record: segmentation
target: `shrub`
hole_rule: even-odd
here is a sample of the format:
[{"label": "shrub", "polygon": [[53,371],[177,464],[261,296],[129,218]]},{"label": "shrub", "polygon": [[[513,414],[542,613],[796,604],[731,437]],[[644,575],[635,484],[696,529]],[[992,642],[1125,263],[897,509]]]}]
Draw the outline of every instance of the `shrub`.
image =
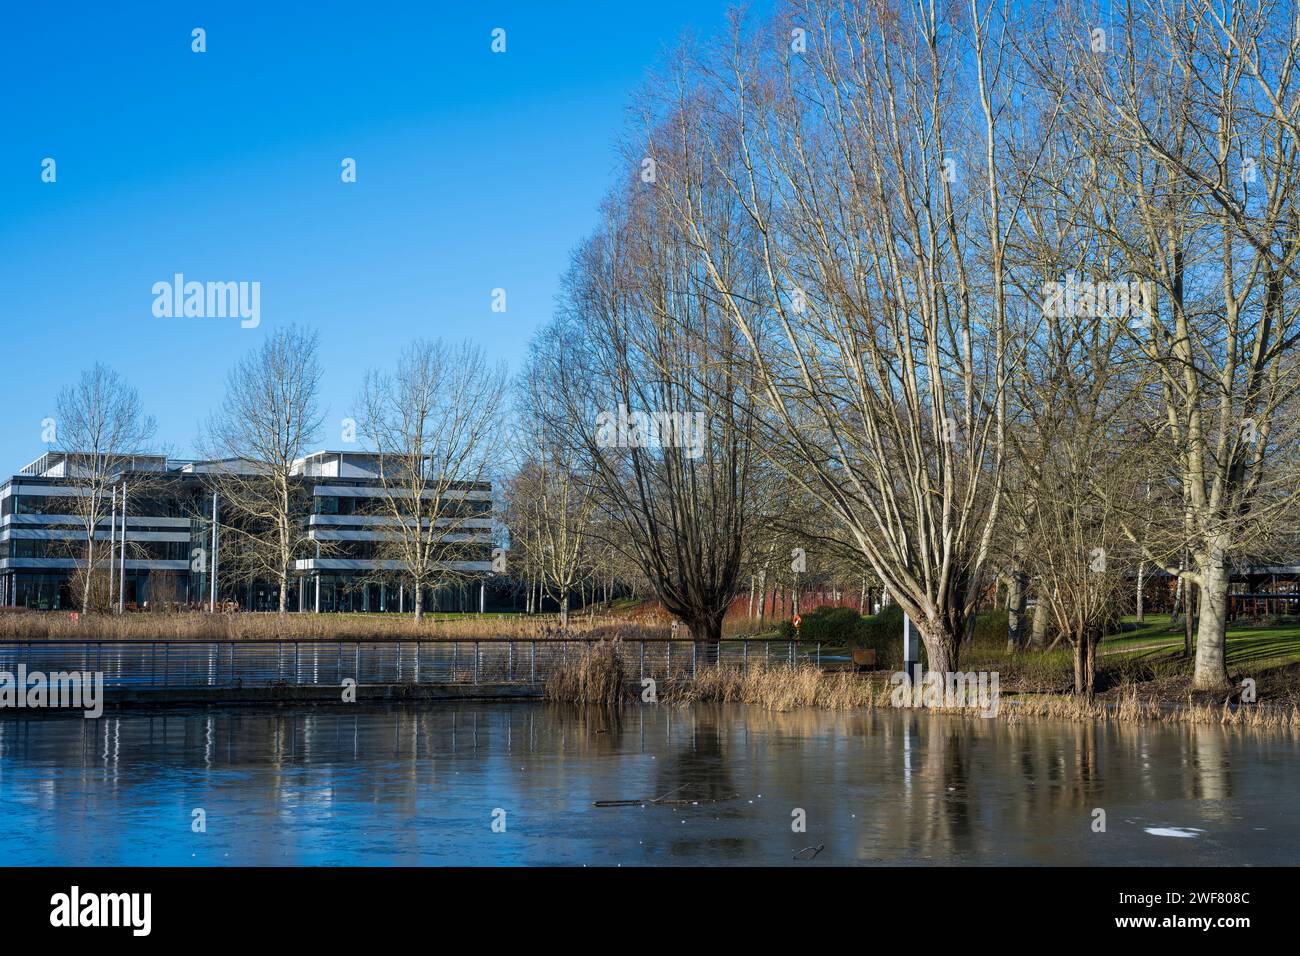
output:
[{"label": "shrub", "polygon": [[[1008,611],[1004,609],[998,609],[977,614],[972,641],[974,645],[982,647],[1005,648],[1008,637],[1009,617]],[[1025,621],[1025,627],[1031,626],[1031,616],[1026,614]]]},{"label": "shrub", "polygon": [[882,607],[878,613],[863,619],[864,624],[860,636],[854,643],[855,647],[874,649],[876,653],[877,667],[892,671],[902,667],[902,644],[904,617],[902,609],[897,604],[890,604]]},{"label": "shrub", "polygon": [[[863,618],[853,608],[839,607],[820,607],[802,616],[799,638],[804,641],[817,642],[828,644],[842,644],[848,642],[859,632]],[[782,623],[780,630],[782,636],[788,639],[794,638],[795,634],[792,622],[788,620]]]},{"label": "shrub", "polygon": [[[884,607],[877,615],[863,617],[854,608],[840,607],[822,607],[802,616],[799,638],[805,642],[876,650],[878,668],[895,668],[901,660],[901,646],[903,613],[896,605]],[[790,640],[795,636],[792,622],[782,622],[780,634]]]}]

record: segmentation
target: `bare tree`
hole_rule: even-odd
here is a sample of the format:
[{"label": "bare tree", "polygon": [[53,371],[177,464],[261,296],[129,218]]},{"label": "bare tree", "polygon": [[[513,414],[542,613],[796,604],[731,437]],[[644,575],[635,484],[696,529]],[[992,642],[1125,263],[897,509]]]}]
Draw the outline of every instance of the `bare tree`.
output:
[{"label": "bare tree", "polygon": [[242,359],[228,375],[224,403],[207,423],[202,441],[208,456],[218,460],[206,476],[221,497],[226,516],[235,519],[222,524],[230,559],[239,558],[244,576],[268,578],[278,584],[278,611],[286,612],[294,561],[312,546],[302,517],[310,496],[296,476],[296,465],[309,451],[322,423],[318,400],[321,371],[316,358],[318,335],[296,325],[273,332],[258,349]]},{"label": "bare tree", "polygon": [[706,658],[715,652],[724,617],[740,585],[756,450],[747,371],[733,325],[715,304],[694,254],[659,206],[659,192],[634,186],[618,191],[606,205],[603,227],[579,250],[567,279],[561,308],[541,353],[540,377],[554,396],[555,419],[547,425],[583,458],[583,470],[596,480],[600,509],[618,528],[617,546],[639,566],[665,608],[686,623]]},{"label": "bare tree", "polygon": [[1150,322],[1133,341],[1156,375],[1148,405],[1163,425],[1155,439],[1166,449],[1164,483],[1178,495],[1170,527],[1131,525],[1127,533],[1143,545],[1146,558],[1201,591],[1194,682],[1201,689],[1223,685],[1227,603],[1231,571],[1295,504],[1294,470],[1284,465],[1279,416],[1300,384],[1295,353],[1300,337],[1300,307],[1294,293],[1300,232],[1293,199],[1300,184],[1300,148],[1295,135],[1300,93],[1295,67],[1300,45],[1290,5],[1175,0],[1117,9],[1109,44],[1083,43],[1090,30],[1086,7],[1065,9],[1050,40],[1054,52],[1037,71],[1067,99],[1066,115],[1114,185],[1098,197],[1104,213],[1095,226],[1125,247],[1131,271],[1153,286]]},{"label": "bare tree", "polygon": [[75,479],[80,493],[69,500],[84,537],[80,557],[84,560],[77,577],[83,613],[90,611],[97,570],[108,555],[96,548],[97,540],[109,536],[99,527],[110,519],[112,488],[131,467],[134,459],[144,453],[156,430],[155,420],[143,412],[137,390],[112,369],[99,363],[82,373],[77,384],[63,389],[56,399],[56,437],[64,455],[64,476]]},{"label": "bare tree", "polygon": [[416,340],[400,355],[395,373],[369,372],[358,401],[363,415],[358,427],[376,452],[381,493],[375,501],[386,532],[378,555],[413,584],[415,620],[422,620],[424,591],[448,581],[464,581],[474,542],[482,535],[481,522],[492,522],[491,501],[478,503],[472,494],[475,485],[487,479],[499,453],[499,415],[506,388],[505,368],[488,364],[481,349],[466,343],[451,345],[440,341]]},{"label": "bare tree", "polygon": [[593,535],[597,496],[591,474],[583,474],[581,454],[548,425],[564,410],[552,407],[555,399],[543,377],[548,331],[544,330],[534,344],[529,358],[516,383],[515,445],[522,462],[509,488],[511,527],[511,544],[559,606],[561,627],[568,627],[571,595],[594,570],[592,550],[598,544]]},{"label": "bare tree", "polygon": [[[844,528],[870,568],[920,628],[930,669],[950,671],[973,620],[999,509],[1004,458],[1005,399],[1013,356],[1007,325],[1005,245],[1018,200],[1017,183],[1004,175],[1001,154],[1010,138],[1031,135],[1013,124],[1014,81],[998,6],[972,3],[965,13],[928,4],[904,15],[891,2],[854,6],[813,0],[794,4],[789,18],[751,44],[738,29],[725,71],[703,71],[708,120],[680,131],[695,153],[711,157],[707,178],[722,184],[741,211],[762,292],[737,287],[733,267],[736,233],[718,229],[697,200],[697,183],[670,192],[677,219],[701,258],[715,297],[746,341],[766,410],[763,446]],[[803,25],[811,41],[805,50],[791,49],[788,26]]]}]

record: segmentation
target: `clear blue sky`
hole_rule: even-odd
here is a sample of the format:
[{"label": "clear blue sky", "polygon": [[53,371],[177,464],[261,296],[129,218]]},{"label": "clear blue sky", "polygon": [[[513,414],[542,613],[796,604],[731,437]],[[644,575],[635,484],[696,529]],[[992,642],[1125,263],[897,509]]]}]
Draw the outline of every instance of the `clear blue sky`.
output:
[{"label": "clear blue sky", "polygon": [[[0,475],[7,475],[43,452],[39,421],[53,412],[55,394],[98,359],[132,380],[176,455],[191,456],[198,423],[220,399],[227,368],[278,326],[298,322],[320,329],[327,425],[323,446],[338,446],[338,420],[347,414],[365,368],[386,365],[406,342],[418,336],[471,337],[515,369],[530,335],[548,317],[569,252],[594,226],[599,199],[619,172],[615,150],[631,96],[686,32],[706,37],[726,28],[724,1],[660,0],[652,4],[588,3],[343,2],[83,3],[63,5],[5,4],[0,23],[0,349]],[[261,282],[261,326],[242,330],[237,319],[153,317],[151,286],[180,272],[189,280]],[[508,312],[492,313],[489,296],[496,286],[507,289]],[[340,182],[342,158],[357,159],[357,183]],[[207,53],[191,52],[192,28],[207,29]],[[507,53],[491,53],[491,30],[506,29]],[[40,181],[44,158],[56,160],[57,182]]]}]

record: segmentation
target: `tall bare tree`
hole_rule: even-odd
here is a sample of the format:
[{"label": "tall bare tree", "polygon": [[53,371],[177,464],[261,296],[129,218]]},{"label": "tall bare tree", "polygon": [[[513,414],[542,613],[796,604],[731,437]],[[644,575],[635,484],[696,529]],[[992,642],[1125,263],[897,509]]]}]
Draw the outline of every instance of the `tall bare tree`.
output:
[{"label": "tall bare tree", "polygon": [[508,489],[512,552],[528,563],[550,596],[559,604],[561,627],[567,627],[571,597],[586,576],[594,572],[594,549],[598,544],[596,516],[597,494],[592,476],[584,473],[580,451],[569,444],[549,425],[564,410],[554,407],[555,397],[543,377],[547,345],[562,347],[562,343],[547,343],[552,330],[544,330],[533,345],[530,356],[516,382],[515,447],[521,463]]},{"label": "tall bare tree", "polygon": [[498,459],[501,430],[498,418],[506,392],[505,368],[489,364],[481,349],[468,343],[453,345],[440,341],[417,340],[404,350],[393,373],[371,371],[366,378],[359,401],[363,416],[358,428],[377,455],[380,490],[376,508],[387,532],[378,555],[413,584],[415,621],[422,620],[424,591],[450,581],[465,581],[472,542],[481,536],[480,522],[492,519],[491,501],[480,507],[471,494],[475,484],[486,481]]},{"label": "tall bare tree", "polygon": [[[1130,269],[1155,287],[1150,321],[1133,342],[1157,375],[1148,405],[1163,425],[1156,438],[1166,450],[1165,484],[1177,492],[1173,526],[1148,531],[1144,523],[1128,529],[1152,562],[1200,589],[1194,681],[1198,688],[1217,688],[1225,682],[1226,615],[1231,572],[1294,504],[1294,471],[1284,465],[1279,416],[1300,386],[1295,349],[1300,340],[1300,309],[1295,292],[1300,234],[1294,199],[1300,186],[1300,146],[1295,135],[1300,96],[1296,67],[1300,52],[1294,5],[1176,0],[1116,8],[1112,25],[1099,44],[1086,6],[1064,7],[1049,43],[1055,52],[1038,71],[1068,99],[1065,113],[1115,186],[1097,197],[1106,216],[1097,226],[1126,248]],[[1169,555],[1185,553],[1191,560],[1177,563]]]},{"label": "tall bare tree", "polygon": [[871,569],[919,627],[931,669],[951,671],[974,616],[999,509],[1003,467],[1006,388],[1013,358],[1007,330],[1005,244],[1019,197],[1016,182],[1005,176],[1001,156],[1009,138],[1026,133],[1013,124],[1014,74],[1005,53],[1007,24],[998,5],[971,3],[966,10],[926,2],[906,11],[891,2],[853,5],[813,0],[795,3],[774,30],[750,39],[738,28],[724,69],[704,70],[692,95],[710,104],[703,122],[679,129],[692,154],[710,157],[707,178],[723,185],[741,212],[761,291],[739,288],[727,261],[734,259],[736,231],[719,230],[698,201],[697,182],[671,192],[676,218],[700,257],[717,301],[747,342],[766,411],[763,446],[841,524]]},{"label": "tall bare tree", "polygon": [[109,536],[100,526],[108,522],[111,510],[112,488],[131,467],[134,458],[144,454],[156,431],[156,421],[142,410],[137,390],[111,368],[99,363],[82,372],[76,385],[63,388],[56,400],[56,442],[66,455],[63,466],[67,477],[75,479],[80,493],[70,499],[70,508],[77,517],[83,536],[82,565],[76,578],[81,592],[79,599],[83,612],[91,611],[93,586],[98,568],[110,555],[97,548],[97,541]]},{"label": "tall bare tree", "polygon": [[225,398],[219,410],[208,420],[202,442],[208,456],[218,462],[206,476],[220,496],[227,516],[236,519],[223,524],[222,532],[230,546],[230,557],[239,557],[243,574],[251,578],[268,578],[278,584],[278,611],[285,613],[294,563],[311,545],[303,518],[310,494],[296,477],[296,464],[307,454],[323,423],[318,400],[321,371],[317,360],[318,334],[296,325],[273,332],[260,347],[243,358],[228,374]]},{"label": "tall bare tree", "polygon": [[[747,371],[734,327],[716,305],[690,245],[664,214],[659,191],[639,184],[619,189],[606,204],[603,227],[579,250],[567,279],[561,307],[541,355],[540,375],[554,397],[555,419],[547,425],[571,448],[581,453],[583,468],[596,481],[600,508],[619,530],[615,544],[638,564],[665,609],[685,622],[706,658],[715,652],[724,617],[738,590],[742,570],[756,450]],[[628,158],[629,168],[640,168],[639,154]]]}]

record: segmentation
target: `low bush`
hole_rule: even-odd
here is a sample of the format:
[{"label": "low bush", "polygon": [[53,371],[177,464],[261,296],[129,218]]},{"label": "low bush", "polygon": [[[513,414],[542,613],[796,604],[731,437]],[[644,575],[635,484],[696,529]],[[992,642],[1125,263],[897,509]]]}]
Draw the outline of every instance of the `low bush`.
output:
[{"label": "low bush", "polygon": [[[896,668],[901,661],[902,612],[896,605],[885,606],[877,615],[863,616],[851,607],[822,607],[802,616],[799,638],[802,642],[876,650],[877,668]],[[792,622],[786,621],[781,625],[780,634],[790,640],[795,636]]]},{"label": "low bush", "polygon": [[[981,647],[1005,648],[1008,639],[1009,613],[1004,609],[998,609],[977,614],[971,643]],[[1025,621],[1025,627],[1031,626],[1027,615]]]}]

